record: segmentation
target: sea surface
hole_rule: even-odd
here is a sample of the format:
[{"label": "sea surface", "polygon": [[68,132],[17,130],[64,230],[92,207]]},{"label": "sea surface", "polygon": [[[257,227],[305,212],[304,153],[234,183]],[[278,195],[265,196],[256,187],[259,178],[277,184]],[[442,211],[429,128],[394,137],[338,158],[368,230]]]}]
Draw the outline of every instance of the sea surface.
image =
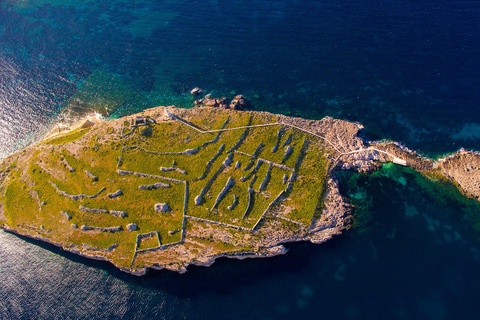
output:
[{"label": "sea surface", "polygon": [[[363,123],[367,140],[391,139],[434,159],[462,148],[480,150],[480,3],[476,1],[389,0],[383,1],[336,0],[322,1],[300,0],[4,0],[0,2],[0,158],[39,140],[57,125],[65,125],[95,112],[112,119],[160,105],[193,106],[190,90],[197,85],[216,96],[246,95],[252,103],[251,110],[262,110],[313,119],[329,116]],[[451,186],[429,180],[408,169],[386,164],[379,171],[367,175],[345,172],[339,175],[342,191],[356,207],[355,227],[321,246],[307,243],[288,244],[289,252],[277,258],[244,260],[220,259],[211,268],[191,267],[185,275],[156,270],[143,277],[128,276],[105,262],[94,261],[66,253],[56,247],[0,231],[0,319],[8,319],[454,319],[480,319],[480,205],[462,196]]]}]

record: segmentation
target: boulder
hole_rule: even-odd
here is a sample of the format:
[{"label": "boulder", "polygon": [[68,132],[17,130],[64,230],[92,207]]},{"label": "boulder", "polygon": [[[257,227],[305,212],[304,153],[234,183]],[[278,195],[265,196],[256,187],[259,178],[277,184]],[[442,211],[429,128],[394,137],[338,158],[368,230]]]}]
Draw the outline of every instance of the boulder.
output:
[{"label": "boulder", "polygon": [[226,97],[217,98],[213,98],[209,93],[208,95],[206,95],[204,99],[199,100],[195,101],[196,106],[197,105],[201,105],[209,107],[221,108],[226,109],[228,108],[228,104],[226,100]]},{"label": "boulder", "polygon": [[249,102],[244,96],[240,95],[236,95],[232,101],[230,103],[229,107],[234,110],[242,110],[247,107],[248,107],[250,103]]},{"label": "boulder", "polygon": [[129,223],[131,224],[127,224],[126,229],[127,227],[127,230],[131,232],[134,231],[138,230],[138,226],[134,223]]},{"label": "boulder", "polygon": [[218,105],[216,105],[217,103],[215,99],[206,99],[203,101],[203,105],[211,107],[215,107]]},{"label": "boulder", "polygon": [[216,102],[219,108],[227,109],[228,108],[228,104],[226,100],[226,97],[224,97],[216,99]]},{"label": "boulder", "polygon": [[195,204],[196,205],[200,205],[203,199],[202,195],[197,195],[199,196],[196,196],[194,200]]},{"label": "boulder", "polygon": [[204,90],[200,89],[202,88],[197,87],[193,88],[190,92],[191,94],[195,96],[199,96],[199,95],[203,94]]},{"label": "boulder", "polygon": [[170,206],[169,208],[168,204],[164,203],[159,203],[155,204],[155,211],[158,212],[164,212],[171,211]]}]

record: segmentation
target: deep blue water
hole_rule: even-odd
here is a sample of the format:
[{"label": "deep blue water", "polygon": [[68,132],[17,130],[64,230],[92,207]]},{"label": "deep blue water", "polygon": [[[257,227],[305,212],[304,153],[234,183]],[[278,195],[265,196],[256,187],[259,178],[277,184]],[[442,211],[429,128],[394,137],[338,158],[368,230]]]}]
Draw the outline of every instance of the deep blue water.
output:
[{"label": "deep blue water", "polygon": [[[431,156],[466,148],[478,149],[480,138],[480,75],[480,3],[473,1],[310,1],[306,0],[204,1],[109,0],[97,1],[51,0],[7,0],[0,2],[0,158],[42,137],[54,124],[90,113],[94,107],[114,118],[157,105],[174,104],[187,107],[193,105],[189,90],[197,85],[214,94],[230,96],[241,93],[250,98],[254,109],[318,119],[327,115],[364,123],[369,139],[390,138]],[[478,319],[479,257],[478,232],[472,230],[480,212],[479,206],[419,181],[412,173],[386,167],[378,175],[342,177],[342,184],[357,206],[359,227],[323,245],[293,244],[286,256],[260,260],[220,260],[210,268],[191,268],[185,276],[159,271],[141,279],[125,275],[104,263],[93,262],[0,231],[0,318],[85,318],[236,319],[322,318],[371,319]]]}]

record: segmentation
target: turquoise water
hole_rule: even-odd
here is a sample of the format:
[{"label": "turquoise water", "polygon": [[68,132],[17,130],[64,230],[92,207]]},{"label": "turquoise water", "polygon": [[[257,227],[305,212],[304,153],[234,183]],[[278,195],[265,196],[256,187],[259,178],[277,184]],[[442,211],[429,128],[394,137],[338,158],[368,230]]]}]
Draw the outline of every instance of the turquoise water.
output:
[{"label": "turquoise water", "polygon": [[[427,155],[445,154],[462,148],[477,149],[480,141],[479,77],[480,63],[479,4],[475,2],[419,1],[299,1],[261,0],[249,1],[137,0],[133,1],[11,0],[0,2],[0,158],[41,138],[58,122],[66,123],[95,111],[114,118],[159,105],[193,106],[190,90],[196,85],[217,96],[247,95],[254,109],[320,120],[325,115],[364,123],[366,139],[393,139]],[[257,260],[219,260],[210,268],[192,267],[184,276],[162,271],[138,278],[120,272],[107,263],[93,261],[65,253],[55,247],[0,232],[0,318],[11,319],[119,318],[148,319],[290,319],[294,317],[336,319],[477,319],[479,278],[478,205],[461,197],[450,185],[431,182],[410,171],[388,165],[373,175],[358,175],[348,172],[340,175],[342,190],[356,206],[356,228],[322,245],[292,244],[286,256]]]}]

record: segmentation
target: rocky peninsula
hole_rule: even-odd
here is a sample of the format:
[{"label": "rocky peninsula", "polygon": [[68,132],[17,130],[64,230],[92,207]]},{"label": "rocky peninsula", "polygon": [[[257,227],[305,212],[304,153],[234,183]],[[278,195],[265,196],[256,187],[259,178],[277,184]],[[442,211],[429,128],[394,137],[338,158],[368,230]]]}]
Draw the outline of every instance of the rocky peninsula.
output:
[{"label": "rocky peninsula", "polygon": [[309,120],[261,112],[236,110],[246,105],[247,100],[238,95],[230,105],[220,99],[204,99],[197,102],[195,108],[156,107],[128,117],[107,121],[87,121],[75,129],[59,133],[0,161],[0,225],[6,230],[56,244],[65,250],[96,259],[107,260],[126,272],[142,275],[150,268],[185,272],[190,264],[208,266],[220,257],[243,259],[250,257],[267,257],[285,253],[284,243],[298,241],[321,243],[349,228],[353,222],[353,208],[340,193],[335,175],[336,170],[372,171],[387,162],[410,167],[437,179],[449,179],[468,196],[480,199],[480,156],[473,152],[461,151],[441,161],[431,161],[396,143],[390,142],[368,143],[359,136],[362,125],[328,117],[321,120]]}]

